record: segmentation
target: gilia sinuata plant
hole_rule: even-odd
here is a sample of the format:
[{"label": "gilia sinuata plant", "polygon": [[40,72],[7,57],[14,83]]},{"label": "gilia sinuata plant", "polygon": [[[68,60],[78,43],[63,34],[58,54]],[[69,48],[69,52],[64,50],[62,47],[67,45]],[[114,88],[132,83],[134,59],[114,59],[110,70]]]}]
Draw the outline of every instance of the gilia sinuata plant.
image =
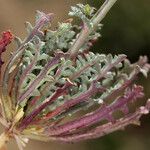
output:
[{"label": "gilia sinuata plant", "polygon": [[[53,14],[46,14],[37,10],[35,26],[33,26],[27,21],[26,28],[28,32],[27,38],[23,41],[13,35],[9,32],[4,32],[0,41],[0,57],[5,50],[7,45],[11,43],[12,39],[16,41],[18,47],[14,52],[8,62],[1,77],[1,107],[0,122],[5,127],[5,131],[0,138],[0,148],[12,138],[16,140],[20,150],[22,150],[29,139],[33,139],[45,141],[49,141],[76,142],[88,139],[101,137],[114,131],[122,129],[130,124],[137,124],[141,116],[149,113],[150,105],[150,101],[144,106],[132,111],[128,107],[128,103],[135,103],[136,100],[144,96],[143,87],[133,83],[140,72],[147,76],[150,66],[147,62],[147,56],[141,57],[137,63],[131,64],[124,54],[115,56],[102,54],[95,54],[89,50],[92,45],[100,36],[99,31],[101,28],[101,22],[107,13],[117,0],[106,0],[98,11],[88,5],[79,4],[75,7],[71,7],[70,16],[75,16],[81,19],[82,23],[78,26],[72,24],[72,18],[60,24],[59,22],[56,30],[51,30],[48,26],[53,18]],[[122,115],[117,116],[113,115],[118,111],[123,111]],[[85,112],[80,116],[75,114],[80,111]],[[4,62],[0,58],[0,69]],[[92,111],[87,113],[86,109]]]}]

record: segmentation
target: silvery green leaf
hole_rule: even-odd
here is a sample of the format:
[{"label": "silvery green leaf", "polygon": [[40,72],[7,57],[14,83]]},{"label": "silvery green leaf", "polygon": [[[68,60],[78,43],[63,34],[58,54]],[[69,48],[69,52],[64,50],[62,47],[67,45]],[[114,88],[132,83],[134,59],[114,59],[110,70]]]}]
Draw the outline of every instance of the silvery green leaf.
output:
[{"label": "silvery green leaf", "polygon": [[47,60],[49,57],[50,56],[44,53],[40,55],[39,54],[38,60]]},{"label": "silvery green leaf", "polygon": [[30,22],[26,22],[25,25],[26,29],[29,35],[32,31],[33,29],[33,27]]},{"label": "silvery green leaf", "polygon": [[40,96],[41,95],[38,89],[37,89],[32,92],[32,96]]},{"label": "silvery green leaf", "polygon": [[23,42],[20,38],[16,36],[14,39],[18,48],[20,47]]},{"label": "silvery green leaf", "polygon": [[34,56],[33,55],[31,51],[27,50],[25,52],[25,57],[28,58],[33,59]]}]

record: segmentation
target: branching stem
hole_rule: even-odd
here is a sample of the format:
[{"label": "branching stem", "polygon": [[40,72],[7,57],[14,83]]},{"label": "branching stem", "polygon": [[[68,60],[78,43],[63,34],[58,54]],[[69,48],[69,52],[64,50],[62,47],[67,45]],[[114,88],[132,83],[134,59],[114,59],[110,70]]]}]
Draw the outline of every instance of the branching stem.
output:
[{"label": "branching stem", "polygon": [[70,48],[71,58],[74,58],[78,52],[79,50],[85,42],[90,33],[97,28],[98,24],[102,21],[111,8],[115,3],[118,0],[106,0],[105,2],[93,17],[91,20],[92,25],[93,23],[93,28],[86,27],[88,26],[86,25],[85,24],[79,36],[76,40],[72,47]]}]

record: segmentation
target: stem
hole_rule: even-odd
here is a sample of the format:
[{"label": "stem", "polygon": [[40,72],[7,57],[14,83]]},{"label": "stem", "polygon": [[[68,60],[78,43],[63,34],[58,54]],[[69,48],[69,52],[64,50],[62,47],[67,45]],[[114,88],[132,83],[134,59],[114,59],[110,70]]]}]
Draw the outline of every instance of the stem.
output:
[{"label": "stem", "polygon": [[3,148],[5,145],[9,140],[9,135],[6,133],[2,133],[0,136],[0,150],[3,150]]},{"label": "stem", "polygon": [[104,18],[115,3],[117,0],[106,0],[105,2],[93,17],[91,20],[93,23],[94,27],[98,27],[97,26]]},{"label": "stem", "polygon": [[92,25],[93,23],[93,28],[90,28],[85,25],[79,36],[69,51],[71,52],[71,58],[75,58],[74,57],[78,52],[79,50],[85,42],[90,33],[97,28],[98,24],[102,21],[111,8],[115,3],[118,0],[106,0],[105,2],[93,17],[91,20]]},{"label": "stem", "polygon": [[116,121],[115,123],[111,123],[111,122],[97,127],[93,129],[89,130],[84,133],[80,134],[72,134],[64,136],[57,136],[51,137],[51,140],[65,142],[72,142],[70,143],[82,141],[90,139],[94,139],[99,137],[99,138],[105,135],[109,134],[118,130],[122,130],[127,126],[131,124],[138,125],[140,123],[139,120],[140,119],[142,115],[149,113],[150,107],[150,101],[149,99],[146,105],[147,106],[140,107],[135,113],[131,114],[128,115],[124,117],[117,120]]},{"label": "stem", "polygon": [[12,115],[11,111],[8,111],[12,109],[12,103],[8,95],[9,95],[8,90],[8,86],[10,75],[9,77],[9,72],[11,68],[22,55],[25,50],[26,49],[28,45],[27,44],[32,40],[34,36],[39,34],[41,28],[49,22],[52,18],[53,14],[46,14],[39,12],[37,13],[40,14],[40,17],[36,22],[35,26],[29,35],[16,51],[14,53],[11,57],[4,71],[3,77],[2,80],[2,104],[5,118],[6,118],[7,121],[11,120],[12,116]]}]

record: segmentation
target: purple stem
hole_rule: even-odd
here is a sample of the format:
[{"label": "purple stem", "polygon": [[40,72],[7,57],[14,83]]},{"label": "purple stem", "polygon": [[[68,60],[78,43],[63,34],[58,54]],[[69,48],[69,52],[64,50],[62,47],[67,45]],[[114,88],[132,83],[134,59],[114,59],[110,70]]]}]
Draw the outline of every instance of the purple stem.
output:
[{"label": "purple stem", "polygon": [[48,14],[46,14],[42,12],[38,12],[40,11],[37,12],[41,14],[39,19],[37,21],[35,26],[33,30],[28,37],[25,42],[26,43],[28,43],[35,35],[39,35],[37,34],[39,33],[41,28],[45,25],[50,22],[51,19],[52,21],[53,14],[52,13]]},{"label": "purple stem", "polygon": [[93,139],[98,138],[111,133],[115,131],[124,129],[124,128],[130,124],[139,124],[139,120],[143,114],[148,114],[150,109],[150,100],[149,100],[146,105],[145,107],[142,107],[132,114],[128,115],[127,116],[117,120],[115,121],[117,122],[113,123],[110,122],[101,126],[99,126],[94,129],[89,130],[83,133],[82,131],[82,133],[66,135],[67,136],[53,136],[49,138],[52,140],[54,140],[64,142],[77,142],[89,139]]},{"label": "purple stem", "polygon": [[47,114],[46,117],[42,118],[44,121],[50,119],[59,114],[63,111],[69,110],[70,108],[82,102],[86,101],[92,96],[99,92],[103,92],[107,89],[101,87],[99,88],[96,87],[96,83],[94,82],[93,82],[88,90],[77,97],[73,99],[68,100],[67,102],[57,108],[55,108],[57,109]]},{"label": "purple stem", "polygon": [[[88,91],[82,94],[78,97],[74,99],[67,101],[66,103],[59,107],[55,110],[54,111],[47,114],[45,118],[41,118],[45,120],[44,121],[53,117],[57,115],[63,111],[64,111],[77,104],[83,101],[86,101],[87,99],[87,97],[85,97],[87,94],[93,91],[94,93],[90,94],[93,95],[94,95],[94,94],[96,91],[95,92],[92,90],[94,90],[93,85],[95,84],[92,84]],[[131,79],[127,79],[122,86],[117,89],[116,89],[113,91],[111,91],[113,92],[104,99],[109,99],[109,98],[114,96],[118,94],[120,92],[127,88],[127,87],[131,85],[132,81],[133,82],[140,71],[140,69],[139,68],[135,68],[135,69],[131,74],[133,75],[129,78]],[[89,65],[86,66],[82,69],[80,70],[83,70],[76,73],[76,74],[73,75],[75,76],[80,75],[82,71],[84,71]],[[124,113],[128,113],[128,108],[124,106],[122,109],[122,110]],[[148,61],[143,61],[145,62],[142,62],[141,61],[140,66],[143,67],[147,64],[144,64]],[[102,90],[104,89],[100,88],[102,92]],[[84,95],[83,97],[81,96]],[[42,119],[38,120],[39,121]],[[94,62],[93,63],[94,65]]]},{"label": "purple stem", "polygon": [[[8,85],[10,77],[9,72],[14,63],[16,63],[16,60],[19,59],[26,48],[28,42],[32,40],[35,35],[38,34],[39,30],[46,24],[49,22],[50,22],[51,18],[52,18],[52,14],[46,14],[42,13],[41,17],[38,20],[34,28],[30,34],[27,38],[14,53],[10,59],[6,67],[5,68],[2,81],[2,91],[4,99],[10,103],[9,101],[10,101],[7,96],[9,95],[8,89]],[[12,106],[7,106],[11,108],[9,109],[12,109]]]},{"label": "purple stem", "polygon": [[118,56],[117,60],[116,60],[110,64],[109,63],[108,67],[105,67],[102,71],[100,75],[98,76],[96,80],[98,81],[103,78],[104,78],[107,73],[113,68],[121,62],[125,60],[126,59],[126,55],[121,55],[119,56]]},{"label": "purple stem", "polygon": [[18,89],[20,89],[21,85],[23,84],[24,80],[27,76],[27,75],[31,73],[33,68],[36,64],[37,59],[38,55],[38,51],[35,50],[35,55],[32,62],[31,61],[31,65],[30,63],[28,67],[27,65],[27,67],[23,72],[21,76],[20,75],[19,85]]},{"label": "purple stem", "polygon": [[22,131],[27,126],[28,126],[35,117],[46,107],[51,104],[60,96],[66,93],[66,89],[70,87],[71,86],[73,85],[69,82],[65,82],[67,83],[61,88],[57,89],[53,96],[48,100],[46,101],[40,106],[32,112],[29,116],[25,117],[19,126]]},{"label": "purple stem", "polygon": [[113,119],[112,117],[112,113],[117,110],[119,110],[123,107],[126,107],[128,102],[130,102],[130,101],[140,97],[143,96],[142,89],[140,86],[136,86],[138,87],[134,87],[133,90],[128,93],[123,97],[118,98],[117,100],[110,105],[109,106],[105,106],[101,108],[98,109],[92,113],[91,113],[73,121],[66,123],[65,123],[62,125],[57,126],[50,128],[47,129],[46,132],[48,131],[49,132],[48,136],[58,135],[62,134],[67,133],[73,130],[73,129],[82,128],[93,125],[94,124],[98,122],[103,119]]},{"label": "purple stem", "polygon": [[[68,88],[73,85],[72,84],[72,83],[67,84],[69,83],[67,82],[62,89],[61,88],[58,88],[58,89],[50,99],[48,99],[50,100],[46,102],[40,106],[35,110],[28,116],[23,120],[23,123],[22,122],[20,126],[21,128],[22,129],[23,129],[31,123],[31,122],[34,118],[35,117],[46,107],[51,104],[51,103],[56,99],[61,95],[56,94],[58,93],[56,92],[63,89],[65,90],[67,90],[63,88],[66,87],[64,88]],[[91,66],[95,64],[96,63],[96,59],[95,61],[91,62],[91,64],[88,64],[81,68],[78,72],[74,74],[70,77],[69,81],[72,80],[73,80],[79,76],[81,76],[79,75]],[[66,54],[66,57],[68,57],[68,54]],[[61,54],[63,53],[59,53],[57,54]],[[56,98],[54,99],[54,96]],[[65,92],[64,90],[63,92]],[[22,126],[23,125],[23,128]]]},{"label": "purple stem", "polygon": [[60,55],[56,55],[53,59],[49,61],[45,67],[40,73],[37,77],[31,84],[26,91],[22,94],[21,95],[18,100],[20,102],[21,102],[29,97],[31,93],[35,90],[36,87],[46,74],[51,67],[57,64],[59,63],[57,62],[59,62],[61,57],[62,57],[61,53]]}]

